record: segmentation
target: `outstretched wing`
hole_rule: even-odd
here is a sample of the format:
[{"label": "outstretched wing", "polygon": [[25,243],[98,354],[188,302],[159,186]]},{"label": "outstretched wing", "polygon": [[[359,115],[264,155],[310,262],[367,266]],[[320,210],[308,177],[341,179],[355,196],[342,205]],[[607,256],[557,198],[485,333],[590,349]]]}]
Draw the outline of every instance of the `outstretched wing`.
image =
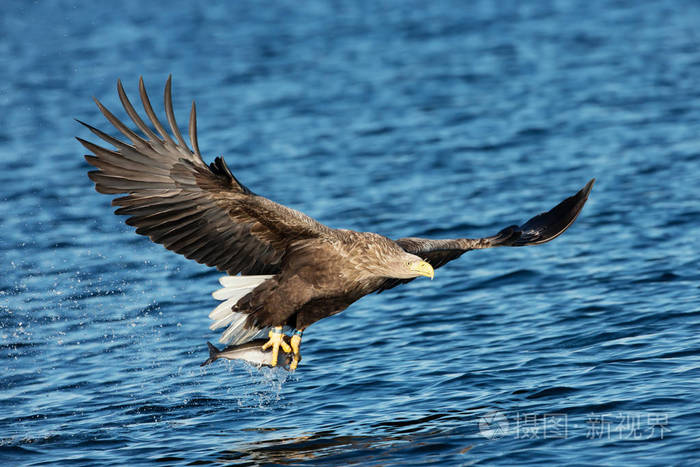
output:
[{"label": "outstretched wing", "polygon": [[[502,230],[494,236],[477,239],[451,239],[433,240],[413,237],[398,239],[397,243],[408,252],[419,256],[432,265],[436,269],[453,260],[470,250],[504,246],[521,246],[534,245],[548,242],[562,234],[574,221],[582,209],[588,197],[594,183],[596,179],[592,179],[576,194],[564,200],[551,210],[533,217],[521,226],[513,225]],[[382,291],[396,286],[402,283],[409,282],[413,279],[387,279],[378,291]]]},{"label": "outstretched wing", "polygon": [[255,194],[236,179],[221,157],[208,166],[203,160],[197,143],[196,112],[193,101],[189,123],[189,137],[193,150],[188,147],[177,126],[172,105],[170,76],[165,86],[164,105],[172,136],[158,119],[151,105],[142,79],[139,80],[139,90],[145,113],[158,134],[143,121],[129,101],[120,81],[117,87],[120,99],[127,114],[143,134],[139,135],[120,121],[95,98],[98,107],[113,126],[126,137],[128,143],[112,137],[96,128],[81,122],[97,136],[115,148],[111,150],[77,138],[95,156],[85,155],[87,161],[99,170],[88,172],[99,193],[127,195],[112,200],[112,204],[119,207],[114,213],[130,216],[125,223],[136,227],[136,232],[190,259],[217,268],[230,274],[273,274],[279,272],[280,260],[293,241],[326,235],[332,230],[303,214]]}]

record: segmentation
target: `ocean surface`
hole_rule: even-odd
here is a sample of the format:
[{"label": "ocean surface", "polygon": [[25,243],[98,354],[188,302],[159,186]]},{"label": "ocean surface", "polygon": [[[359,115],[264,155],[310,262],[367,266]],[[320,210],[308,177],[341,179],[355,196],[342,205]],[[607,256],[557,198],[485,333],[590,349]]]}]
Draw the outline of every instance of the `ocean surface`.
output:
[{"label": "ocean surface", "polygon": [[[0,9],[0,459],[1,465],[203,465],[208,464],[435,465],[699,465],[700,451],[700,3],[688,1],[498,2],[143,2],[55,2],[4,1]],[[221,273],[184,259],[138,235],[111,211],[110,198],[95,192],[76,136],[95,140],[74,118],[110,129],[91,99],[95,96],[122,118],[115,84],[119,77],[134,98],[142,74],[161,117],[163,84],[172,73],[176,116],[185,124],[192,99],[198,104],[200,146],[207,162],[222,153],[238,178],[256,192],[306,213],[331,226],[377,232],[390,236],[480,237],[545,211],[596,177],[598,181],[578,221],[563,235],[545,246],[474,251],[438,270],[434,281],[425,279],[360,300],[343,313],[315,324],[304,334],[302,365],[293,373],[221,361],[202,369],[207,339],[216,343],[207,315],[217,303],[211,296]]]}]

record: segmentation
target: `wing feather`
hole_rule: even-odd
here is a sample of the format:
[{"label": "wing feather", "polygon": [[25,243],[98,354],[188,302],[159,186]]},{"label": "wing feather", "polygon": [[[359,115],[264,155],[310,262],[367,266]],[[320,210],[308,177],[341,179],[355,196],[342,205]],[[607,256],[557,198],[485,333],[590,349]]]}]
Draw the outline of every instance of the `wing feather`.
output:
[{"label": "wing feather", "polygon": [[198,144],[197,134],[196,113],[196,108],[195,103],[193,100],[190,114],[189,133],[189,137],[195,154],[201,162],[202,159]]},{"label": "wing feather", "polygon": [[161,136],[165,146],[176,150],[185,148],[178,148],[168,133],[165,129],[156,115],[146,91],[144,80],[141,76],[139,79],[139,92],[143,107],[149,119]]},{"label": "wing feather", "polygon": [[123,88],[121,80],[117,80],[117,86],[118,94],[123,107],[131,119],[144,134],[151,140],[157,140],[158,138],[154,132],[150,129],[140,117],[129,100],[126,93]]},{"label": "wing feather", "polygon": [[166,116],[172,131],[178,141],[179,148],[185,148],[187,152],[191,152],[188,147],[181,134],[177,126],[176,120],[173,109],[171,88],[172,86],[172,76],[169,76],[165,86],[164,102],[165,106]]},{"label": "wing feather", "polygon": [[139,79],[139,94],[146,114],[155,131],[138,115],[119,80],[117,91],[124,110],[143,136],[130,129],[96,99],[97,106],[106,118],[129,142],[117,139],[96,128],[82,122],[91,132],[114,148],[108,149],[80,138],[79,142],[94,155],[86,155],[87,162],[98,169],[88,173],[98,192],[123,196],[113,199],[112,204],[117,207],[116,214],[129,216],[125,223],[135,227],[138,234],[145,235],[169,249],[201,263],[215,267],[230,274],[274,274],[279,272],[281,259],[292,242],[330,234],[334,231],[301,213],[254,194],[233,175],[223,159],[219,157],[208,166],[202,161],[197,139],[196,109],[193,102],[189,123],[189,137],[193,150],[188,147],[177,125],[172,100],[172,79],[168,77],[164,94],[165,114],[174,139],[157,117],[148,97],[143,79]]},{"label": "wing feather", "polygon": [[[547,212],[537,215],[526,222],[521,226],[515,225],[507,227],[494,236],[475,239],[464,238],[456,239],[441,239],[435,240],[413,237],[398,239],[397,243],[406,251],[421,257],[436,269],[472,250],[504,246],[523,246],[541,244],[552,240],[562,234],[576,219],[587,200],[596,179],[592,179],[576,194],[564,200]],[[392,288],[400,284],[409,282],[414,279],[386,279],[377,292]]]}]

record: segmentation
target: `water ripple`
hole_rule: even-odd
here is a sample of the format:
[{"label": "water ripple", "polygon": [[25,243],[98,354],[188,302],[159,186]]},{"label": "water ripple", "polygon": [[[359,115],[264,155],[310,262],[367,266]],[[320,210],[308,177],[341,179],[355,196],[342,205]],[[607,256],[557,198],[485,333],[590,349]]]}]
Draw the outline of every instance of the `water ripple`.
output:
[{"label": "water ripple", "polygon": [[[260,8],[248,1],[206,4],[124,1],[117,15],[97,3],[7,3],[0,49],[0,110],[7,121],[0,130],[0,362],[0,458],[6,465],[163,463],[174,464],[464,465],[581,464],[688,465],[700,458],[695,427],[700,424],[697,388],[700,377],[698,255],[700,180],[698,143],[700,54],[696,37],[700,10],[694,2],[524,2],[495,6],[490,2],[381,2],[364,5],[309,1],[304,8],[285,0]],[[360,300],[345,312],[314,325],[304,336],[304,361],[295,375],[231,361],[199,368],[207,353],[205,342],[216,338],[207,325],[219,273],[182,259],[136,234],[112,213],[110,201],[93,190],[76,136],[89,137],[71,118],[105,126],[90,97],[95,95],[121,116],[114,84],[119,77],[132,95],[142,73],[159,109],[158,87],[173,73],[175,112],[183,123],[192,99],[197,99],[199,142],[207,160],[222,153],[238,177],[257,192],[301,210],[332,226],[380,232],[391,236],[476,237],[490,234],[548,208],[594,176],[599,179],[581,216],[564,236],[542,247],[472,251],[427,279]]]}]

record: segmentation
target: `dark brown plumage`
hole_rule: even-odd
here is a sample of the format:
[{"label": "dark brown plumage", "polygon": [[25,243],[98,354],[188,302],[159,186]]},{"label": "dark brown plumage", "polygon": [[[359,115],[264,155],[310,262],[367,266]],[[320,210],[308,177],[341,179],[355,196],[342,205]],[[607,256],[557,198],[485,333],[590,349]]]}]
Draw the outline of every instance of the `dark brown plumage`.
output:
[{"label": "dark brown plumage", "polygon": [[115,149],[111,150],[77,138],[93,155],[84,156],[97,170],[88,173],[99,193],[124,195],[113,200],[117,214],[128,215],[127,224],[135,226],[137,232],[179,254],[225,272],[229,275],[260,276],[260,279],[243,280],[245,287],[229,277],[223,290],[225,310],[212,312],[213,319],[221,318],[217,326],[229,325],[229,334],[224,340],[234,343],[251,336],[250,331],[285,325],[302,330],[319,319],[338,313],[366,294],[391,288],[422,275],[432,276],[432,271],[470,250],[502,246],[520,246],[544,243],[563,233],[580,213],[595,180],[548,212],[536,216],[521,226],[510,226],[492,237],[477,239],[433,240],[418,238],[405,238],[394,241],[377,234],[332,229],[299,212],[257,195],[236,179],[222,157],[207,166],[198,149],[195,106],[193,102],[189,123],[190,150],[178,128],[173,111],[170,77],[165,86],[165,112],[171,135],[158,119],[147,96],[143,80],[139,81],[140,98],[153,130],[138,115],[118,81],[117,90],[124,109],[142,135],[132,131],[96,100],[98,107],[109,121],[129,142],[118,140],[87,124],[80,122]]}]

